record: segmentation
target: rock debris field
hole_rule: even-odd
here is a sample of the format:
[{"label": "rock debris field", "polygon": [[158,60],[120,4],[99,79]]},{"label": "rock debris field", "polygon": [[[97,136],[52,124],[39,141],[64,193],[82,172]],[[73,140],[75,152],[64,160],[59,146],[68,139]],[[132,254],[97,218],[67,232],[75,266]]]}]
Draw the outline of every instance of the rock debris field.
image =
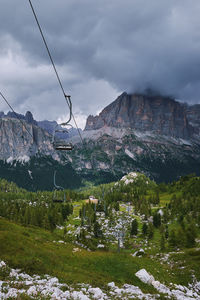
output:
[{"label": "rock debris field", "polygon": [[153,276],[144,269],[139,270],[135,275],[143,282],[154,287],[157,293],[153,294],[144,294],[139,287],[129,284],[125,284],[120,288],[113,282],[108,283],[104,290],[103,290],[98,287],[93,287],[88,284],[80,283],[73,287],[63,283],[59,283],[59,281],[56,277],[52,277],[48,275],[41,276],[35,275],[31,276],[22,272],[18,269],[12,269],[8,267],[4,261],[0,261],[0,270],[1,278],[5,278],[0,283],[0,299],[16,299],[22,294],[30,297],[30,299],[56,299],[61,300],[68,299],[81,300],[96,299],[100,300],[125,299],[159,299],[161,294],[165,295],[166,299],[176,299],[181,300],[200,299],[200,282],[197,282],[194,277],[193,283],[187,287],[179,285],[172,284],[168,287],[160,282],[155,280]]}]

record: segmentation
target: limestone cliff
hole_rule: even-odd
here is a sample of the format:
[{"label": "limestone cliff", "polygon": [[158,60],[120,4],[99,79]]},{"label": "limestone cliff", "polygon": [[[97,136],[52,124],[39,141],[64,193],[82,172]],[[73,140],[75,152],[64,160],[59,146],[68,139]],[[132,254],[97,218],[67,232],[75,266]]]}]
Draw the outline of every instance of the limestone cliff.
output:
[{"label": "limestone cliff", "polygon": [[[34,124],[34,122],[31,122],[31,117],[32,116],[28,115],[29,122],[21,120],[21,121],[15,118],[10,118],[8,117],[4,118],[0,118],[0,158],[6,160],[11,161],[15,159],[20,160],[28,160],[30,157],[40,153],[44,155],[51,155],[55,159],[59,159],[58,154],[54,150],[51,143],[51,138],[50,134]],[[30,134],[26,131],[29,130]]]},{"label": "limestone cliff", "polygon": [[105,108],[102,111],[98,116],[89,116],[87,120],[85,130],[95,130],[104,127],[131,128],[143,132],[150,131],[157,134],[188,139],[192,137],[194,133],[194,128],[189,124],[185,108],[179,102],[167,97],[141,95],[137,94],[129,95],[124,93],[113,102]]}]

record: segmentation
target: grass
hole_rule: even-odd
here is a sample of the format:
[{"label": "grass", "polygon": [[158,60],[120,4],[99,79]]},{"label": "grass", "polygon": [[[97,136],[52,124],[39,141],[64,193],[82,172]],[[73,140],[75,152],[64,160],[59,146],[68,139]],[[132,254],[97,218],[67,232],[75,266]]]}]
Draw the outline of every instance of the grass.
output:
[{"label": "grass", "polygon": [[[185,250],[181,253],[175,253],[170,255],[170,260],[172,263],[165,262],[161,263],[158,258],[164,254],[160,254],[160,234],[159,229],[155,229],[153,239],[149,241],[147,246],[152,248],[145,250],[145,256],[141,258],[137,257],[132,258],[133,249],[127,250],[122,250],[117,254],[117,245],[113,246],[109,246],[110,251],[101,251],[89,252],[83,249],[79,252],[73,253],[73,248],[78,247],[70,242],[63,244],[56,243],[55,241],[63,240],[63,230],[56,229],[53,233],[37,227],[23,227],[0,217],[0,260],[5,260],[11,268],[19,268],[31,275],[36,274],[42,275],[47,274],[58,277],[59,281],[74,285],[78,283],[90,283],[92,286],[105,287],[107,283],[113,281],[119,286],[125,283],[132,284],[141,288],[144,293],[156,293],[153,287],[141,282],[134,274],[139,270],[144,268],[155,277],[155,279],[168,285],[172,282],[179,284],[187,285],[192,279],[191,275],[195,274],[197,280],[200,280],[200,271],[199,267],[200,259],[200,250],[195,249]],[[74,207],[74,211],[65,225],[71,224],[75,226],[80,225],[80,220],[74,220],[79,214],[80,207],[86,201],[82,200],[77,202],[73,202]],[[163,192],[160,196],[160,202],[159,206],[164,206],[171,200],[171,195]],[[144,249],[144,237],[138,233],[138,237],[131,239],[131,243],[139,244]],[[140,234],[142,227],[141,218],[136,216],[139,224]],[[125,212],[126,208],[120,205],[120,211]],[[175,225],[177,224],[169,224],[169,230]],[[4,275],[0,273],[0,281]],[[21,299],[30,299],[24,298],[21,295]]]},{"label": "grass", "polygon": [[[131,257],[130,254],[122,251],[119,255],[117,252],[107,252],[103,251],[89,252],[83,249],[79,252],[73,253],[74,245],[69,243],[61,244],[52,242],[63,237],[57,233],[52,233],[36,227],[24,227],[0,218],[0,258],[6,261],[10,267],[21,269],[29,274],[37,274],[42,275],[47,274],[58,277],[60,281],[70,284],[83,283],[88,283],[94,286],[105,287],[107,283],[113,281],[119,286],[125,283],[132,284],[138,286],[145,292],[154,293],[155,291],[152,287],[141,282],[134,274],[139,270],[144,268],[158,280],[167,284],[171,282],[179,284],[187,284],[191,279],[191,270],[193,268],[198,280],[200,273],[198,266],[200,257],[200,251],[189,250],[181,254],[173,254],[174,266],[173,273],[171,267],[165,262],[162,266],[157,258],[152,259],[148,253],[144,258]],[[155,238],[155,246],[152,239],[151,246],[157,247],[158,239],[156,233]],[[179,268],[184,260],[186,268],[180,271]],[[152,247],[151,255],[155,249]]]},{"label": "grass", "polygon": [[162,268],[160,264],[154,262],[147,258],[133,258],[128,254],[122,253],[98,251],[94,252],[89,252],[83,249],[75,254],[72,250],[75,246],[69,243],[63,244],[59,244],[52,241],[62,238],[57,234],[53,234],[40,228],[26,228],[1,218],[0,219],[0,258],[6,262],[11,267],[21,269],[29,274],[37,274],[42,275],[47,274],[58,277],[61,282],[65,282],[69,284],[84,283],[88,283],[94,286],[104,287],[109,282],[113,281],[120,286],[121,284],[128,283],[139,286],[145,292],[155,292],[151,286],[142,283],[134,274],[143,267],[154,275],[158,275],[157,270]]},{"label": "grass", "polygon": [[163,193],[159,195],[160,199],[160,205],[161,207],[165,207],[167,203],[168,204],[170,202],[172,195],[168,193]]}]

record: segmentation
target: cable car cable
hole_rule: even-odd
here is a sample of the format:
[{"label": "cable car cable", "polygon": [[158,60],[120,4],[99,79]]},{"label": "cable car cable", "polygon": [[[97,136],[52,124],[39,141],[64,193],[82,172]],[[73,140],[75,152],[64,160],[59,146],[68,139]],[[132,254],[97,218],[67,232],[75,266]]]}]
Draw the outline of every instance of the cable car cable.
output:
[{"label": "cable car cable", "polygon": [[[37,16],[33,6],[31,0],[28,0],[32,11],[38,27],[43,41],[49,57],[56,75],[57,79],[63,94],[65,99],[66,99],[67,103],[70,109],[70,104],[68,100],[68,97],[65,92],[60,78],[54,62],[48,46],[45,38],[41,27]],[[83,143],[83,139],[82,137],[76,121],[74,116],[72,112],[72,117],[73,119],[78,132],[82,143]]]}]

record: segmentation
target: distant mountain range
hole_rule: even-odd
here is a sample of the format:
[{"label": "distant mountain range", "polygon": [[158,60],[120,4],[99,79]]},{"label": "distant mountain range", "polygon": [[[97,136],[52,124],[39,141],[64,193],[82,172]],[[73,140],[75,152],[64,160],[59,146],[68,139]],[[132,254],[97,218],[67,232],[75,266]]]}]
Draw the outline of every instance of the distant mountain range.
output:
[{"label": "distant mountain range", "polygon": [[[62,184],[66,187],[77,187],[85,181],[91,181],[95,183],[102,183],[117,179],[128,172],[135,171],[142,172],[157,181],[171,181],[182,175],[195,172],[200,176],[200,105],[189,105],[180,103],[168,97],[123,93],[97,116],[88,116],[84,132],[82,130],[83,143],[81,143],[76,129],[72,129],[68,135],[74,144],[74,150],[63,154],[54,150],[51,142],[53,129],[58,124],[54,121],[35,121],[30,111],[24,115],[18,114],[19,121],[14,113],[10,112],[6,115],[0,111],[0,157],[1,161],[0,176],[15,181],[22,177],[22,169],[29,181],[21,180],[22,186],[31,189],[49,189],[52,184],[52,178],[48,178],[49,174],[53,175],[53,169],[61,170],[65,177]],[[39,174],[46,177],[46,185],[44,179],[38,181]],[[22,125],[23,121],[32,136],[28,134]]]}]

